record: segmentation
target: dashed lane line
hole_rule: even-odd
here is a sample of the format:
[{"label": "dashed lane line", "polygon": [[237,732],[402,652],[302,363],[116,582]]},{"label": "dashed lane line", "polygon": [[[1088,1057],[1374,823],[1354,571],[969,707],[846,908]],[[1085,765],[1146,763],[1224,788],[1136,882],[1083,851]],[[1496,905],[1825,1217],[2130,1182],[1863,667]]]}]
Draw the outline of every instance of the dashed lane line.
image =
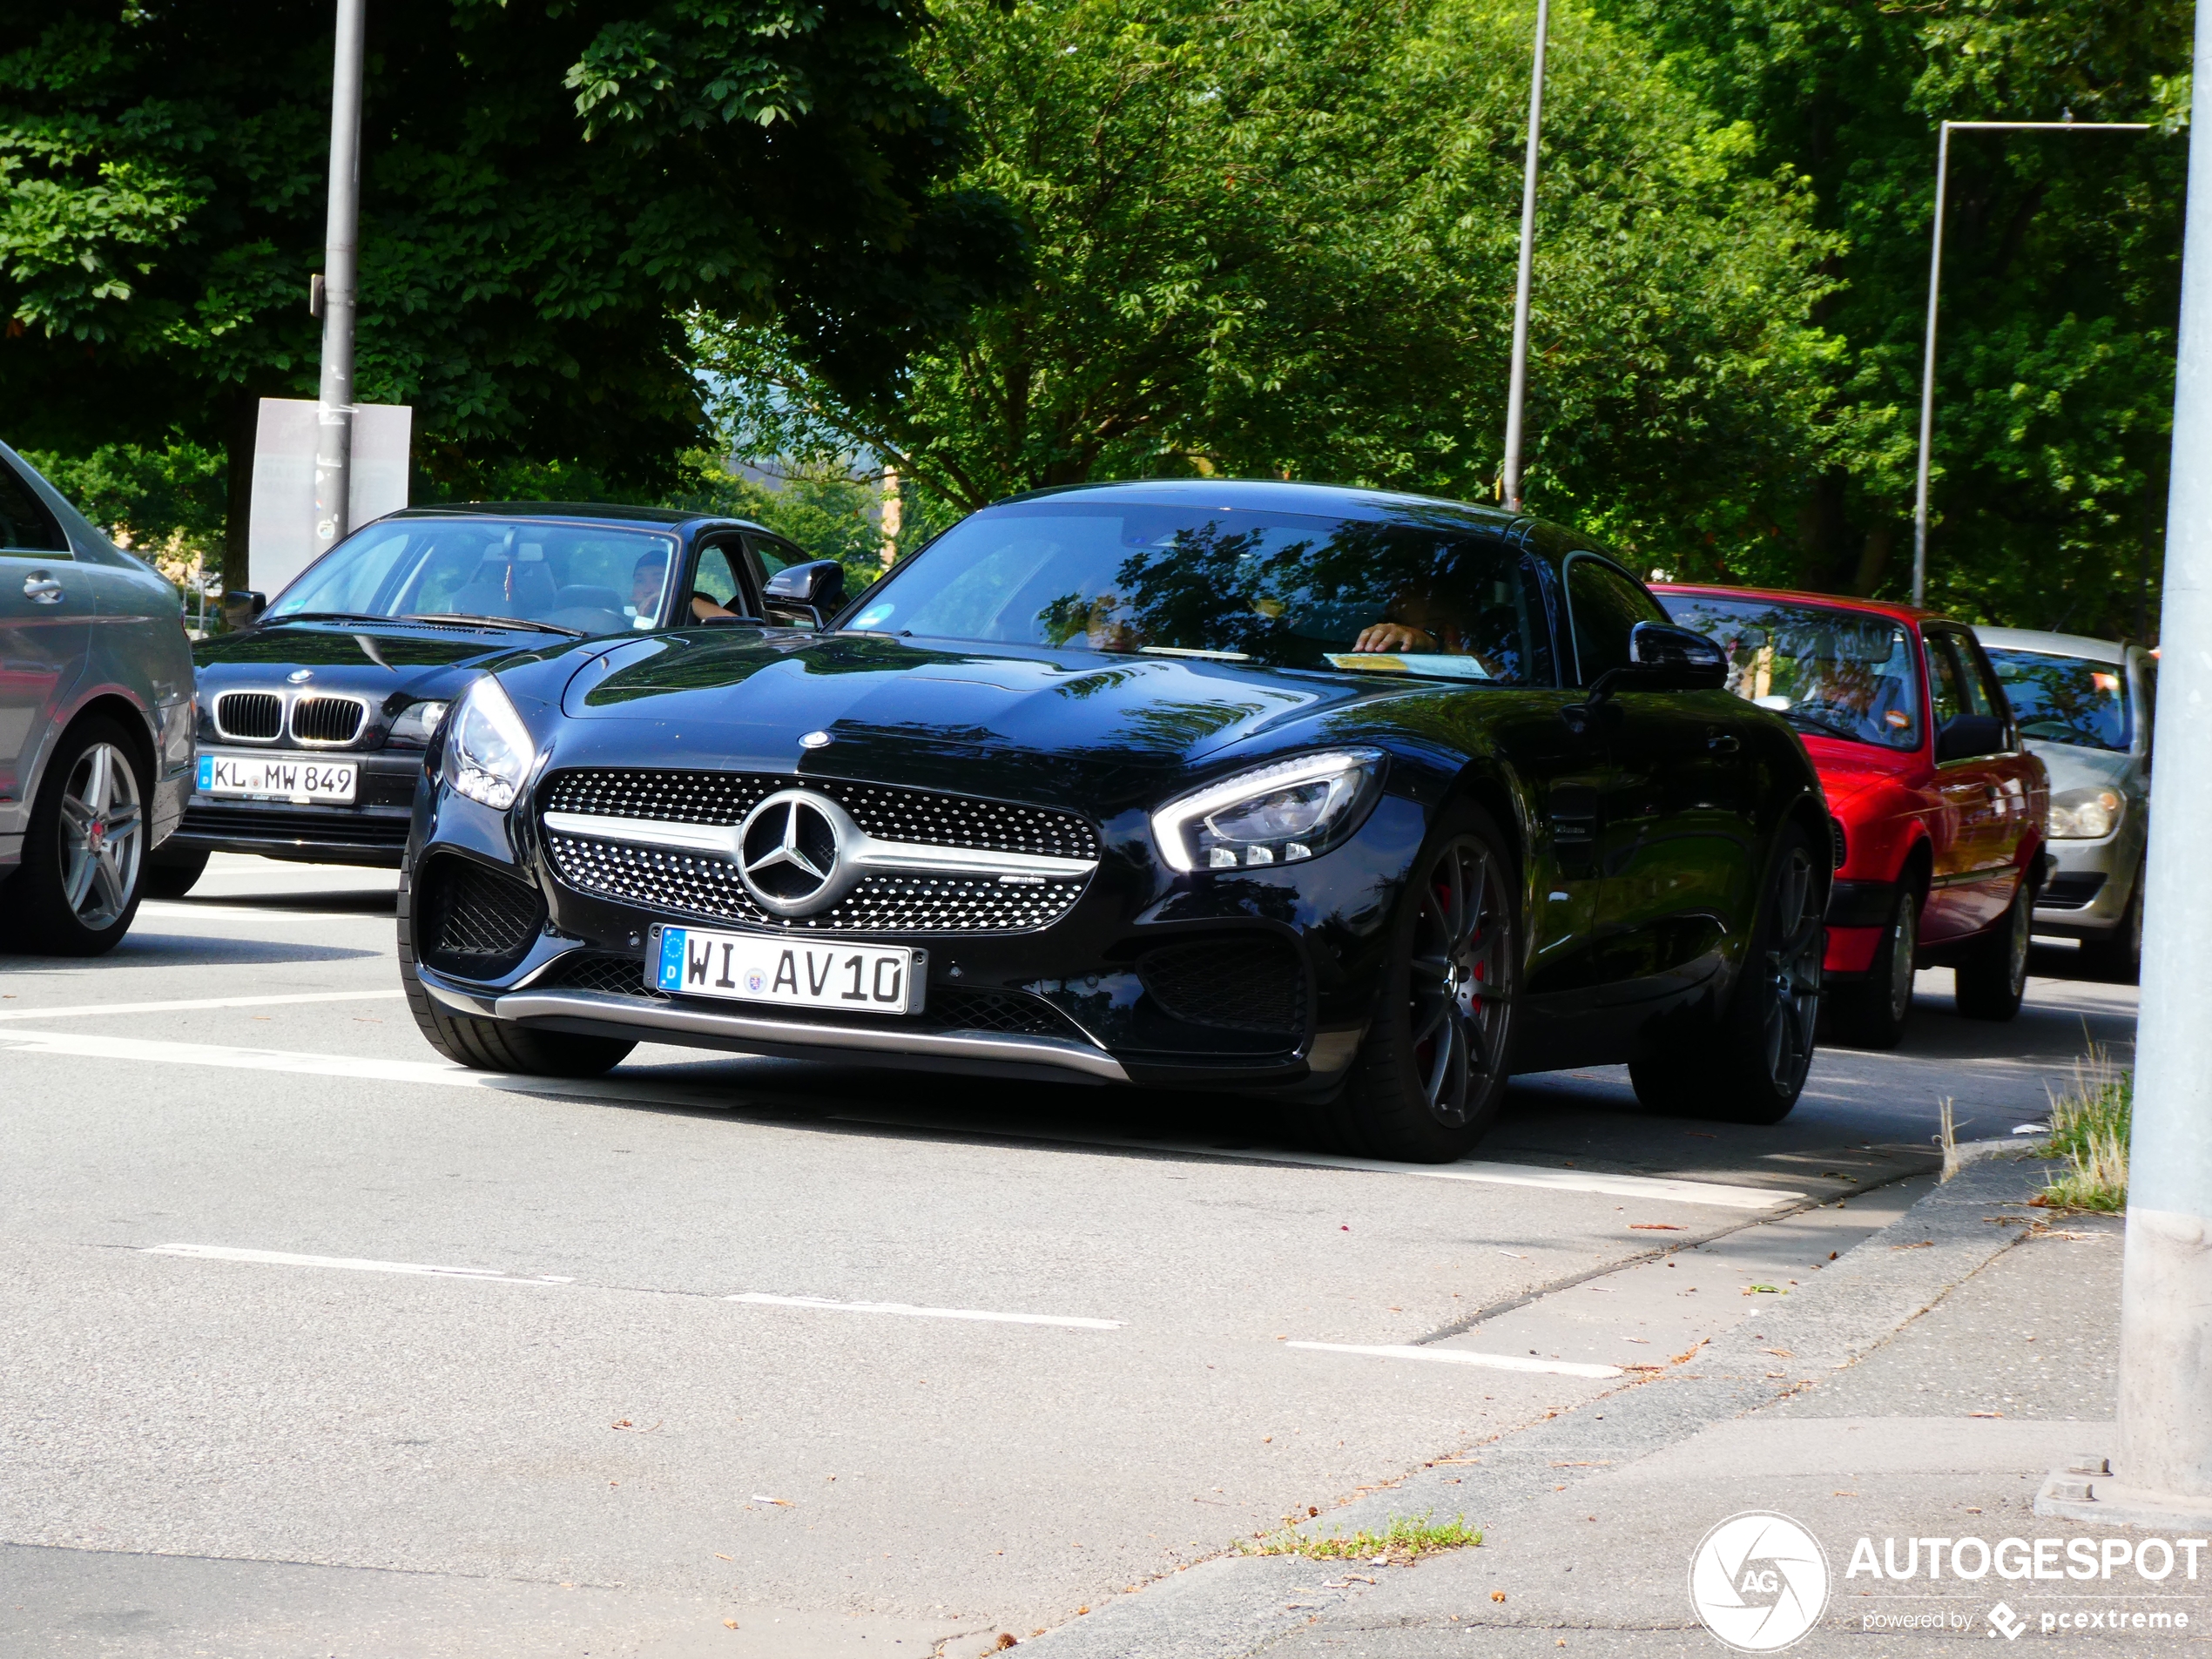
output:
[{"label": "dashed lane line", "polygon": [[725,1298],[732,1302],[798,1309],[1053,1326],[1091,1330],[1119,1330],[1125,1322],[1081,1317],[1014,1313],[968,1309],[940,1308],[896,1303],[840,1301],[827,1298],[776,1295],[761,1292],[743,1292]]},{"label": "dashed lane line", "polygon": [[1598,1379],[1616,1378],[1625,1374],[1622,1367],[1607,1365],[1564,1361],[1427,1346],[1394,1345],[1366,1345],[1298,1341],[1285,1345],[1293,1349],[1343,1353],[1379,1358],[1440,1362],[1512,1372],[1541,1373]]}]

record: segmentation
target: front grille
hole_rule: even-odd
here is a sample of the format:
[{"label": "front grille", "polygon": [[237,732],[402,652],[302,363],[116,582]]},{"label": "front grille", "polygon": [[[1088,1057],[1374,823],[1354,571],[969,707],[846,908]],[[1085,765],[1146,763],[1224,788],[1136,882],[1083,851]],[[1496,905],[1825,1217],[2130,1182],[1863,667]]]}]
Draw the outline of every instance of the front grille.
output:
[{"label": "front grille", "polygon": [[421,927],[420,936],[428,941],[423,954],[433,966],[475,978],[498,974],[519,961],[543,925],[545,913],[543,897],[535,887],[472,860],[448,854],[430,860],[420,879]]},{"label": "front grille", "polygon": [[1071,813],[841,779],[745,772],[609,769],[563,771],[548,780],[547,810],[705,825],[734,826],[762,799],[780,789],[803,786],[836,800],[867,833],[883,840],[992,851],[1092,860],[1098,857],[1098,842],[1089,825]]},{"label": "front grille", "polygon": [[273,740],[280,734],[282,725],[282,701],[277,695],[266,692],[227,692],[218,695],[214,702],[214,718],[219,735],[227,739]]},{"label": "front grille", "polygon": [[287,811],[242,806],[192,805],[186,807],[179,830],[184,834],[293,846],[313,845],[361,847],[396,852],[405,846],[410,819],[404,814],[373,815],[339,806],[321,811]]},{"label": "front grille", "polygon": [[[939,986],[930,988],[923,1014],[890,1022],[907,1028],[1041,1036],[1086,1041],[1081,1030],[1051,1005],[1026,993]],[[674,999],[644,982],[642,959],[583,950],[562,958],[532,989],[585,991],[665,1002]],[[849,1023],[853,1016],[839,1010],[776,1007],[728,1001],[720,1004],[732,1012],[807,1024]]]},{"label": "front grille", "polygon": [[812,915],[783,919],[763,912],[743,886],[734,863],[718,857],[587,840],[549,832],[545,840],[556,869],[569,886],[648,907],[785,932],[965,934],[1028,931],[1048,926],[1066,913],[1082,892],[1083,880],[1049,880],[1030,887],[1001,886],[997,878],[927,874],[871,875],[833,907]]},{"label": "front grille", "polygon": [[1282,940],[1219,940],[1170,945],[1150,949],[1137,959],[1136,968],[1142,985],[1163,1013],[1185,1022],[1232,1030],[1291,1035],[1303,1029],[1305,1015],[1305,986],[1302,960],[1292,945]]},{"label": "front grille", "polygon": [[329,745],[350,744],[359,734],[366,717],[366,706],[354,698],[317,696],[300,698],[294,705],[291,719],[293,738],[300,742]]},{"label": "front grille", "polygon": [[2062,873],[2053,876],[2037,900],[2039,907],[2052,908],[2082,908],[2090,904],[2101,892],[2107,880],[2106,873],[2091,872]]},{"label": "front grille", "polygon": [[1831,852],[1831,868],[1841,869],[1848,860],[1848,843],[1844,826],[1840,819],[1831,817],[1830,823],[1830,834]]}]

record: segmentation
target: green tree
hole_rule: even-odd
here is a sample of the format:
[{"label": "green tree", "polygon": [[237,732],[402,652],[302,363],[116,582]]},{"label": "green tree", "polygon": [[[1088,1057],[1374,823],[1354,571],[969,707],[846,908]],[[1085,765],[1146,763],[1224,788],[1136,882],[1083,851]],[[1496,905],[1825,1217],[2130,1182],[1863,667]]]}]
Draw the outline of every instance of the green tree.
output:
[{"label": "green tree", "polygon": [[2178,290],[2192,9],[2174,0],[2116,7],[2084,0],[1986,0],[1974,5],[1870,6],[1844,0],[1602,0],[1608,13],[1666,51],[1671,73],[1757,134],[1760,164],[1797,167],[1816,187],[1821,225],[1844,242],[1821,322],[1845,347],[1833,363],[1835,439],[1799,523],[1738,574],[1820,588],[1897,594],[1909,590],[1913,478],[1938,127],[1942,119],[2149,121],[2154,134],[1972,132],[1952,137],[1938,379],[1930,599],[1973,617],[2093,632],[2142,631],[2160,570]]},{"label": "green tree", "polygon": [[[668,485],[677,456],[705,435],[683,317],[694,306],[755,320],[786,311],[826,355],[871,373],[973,298],[1010,251],[1002,215],[942,187],[959,146],[952,111],[907,63],[920,14],[900,0],[383,0],[370,8],[364,144],[358,386],[363,400],[414,404],[419,461],[433,484],[502,457],[569,463],[626,486]],[[314,395],[320,329],[305,302],[322,253],[330,54],[328,9],[275,0],[10,0],[0,41],[0,383],[16,442],[83,455],[112,442],[159,446],[172,432],[228,454],[230,548],[242,556],[253,418],[261,395]]]},{"label": "green tree", "polygon": [[[1396,0],[1358,9],[1319,0],[1204,0],[1165,9],[1130,0],[945,0],[919,61],[961,98],[978,141],[961,182],[1012,202],[1033,247],[1032,280],[1011,297],[976,306],[951,344],[918,352],[903,374],[870,381],[776,327],[709,327],[711,358],[729,378],[723,414],[751,452],[829,455],[864,445],[961,509],[1011,491],[1102,476],[1205,473],[1300,476],[1489,497],[1500,464],[1533,12],[1507,0]],[[1670,565],[1763,543],[1795,519],[1810,455],[1824,449],[1826,343],[1808,320],[1836,248],[1791,172],[1755,160],[1756,135],[1708,115],[1624,35],[1574,6],[1555,7],[1535,293],[1528,499]]]}]

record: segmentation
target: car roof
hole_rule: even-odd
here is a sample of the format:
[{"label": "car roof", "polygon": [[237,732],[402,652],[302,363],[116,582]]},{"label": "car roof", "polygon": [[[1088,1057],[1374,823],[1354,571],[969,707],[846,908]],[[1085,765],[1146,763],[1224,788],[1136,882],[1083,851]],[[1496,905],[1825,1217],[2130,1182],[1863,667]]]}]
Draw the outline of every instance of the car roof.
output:
[{"label": "car roof", "polygon": [[1467,527],[1502,529],[1527,520],[1527,516],[1500,509],[1441,498],[1332,484],[1263,479],[1177,478],[1076,484],[1032,491],[992,503],[994,507],[1078,494],[1090,500],[1141,504],[1211,506],[1225,509],[1266,510],[1376,521],[1435,523],[1441,517]]},{"label": "car roof", "polygon": [[661,528],[709,522],[772,534],[753,522],[725,516],[624,503],[529,502],[468,502],[409,506],[386,516],[392,518],[433,518],[480,516],[553,521],[590,520]]},{"label": "car roof", "polygon": [[[1748,598],[1814,605],[1877,615],[1909,624],[1957,621],[1939,612],[1900,603],[1816,591],[1767,589],[1695,583],[1650,583],[1653,593],[1696,593],[1730,597]],[[1977,630],[1977,636],[1986,639],[1986,635]]]},{"label": "car roof", "polygon": [[2006,628],[1981,628],[1976,631],[1986,646],[2074,657],[2087,660],[2123,664],[2128,659],[2129,647],[2124,643],[2059,632]]}]

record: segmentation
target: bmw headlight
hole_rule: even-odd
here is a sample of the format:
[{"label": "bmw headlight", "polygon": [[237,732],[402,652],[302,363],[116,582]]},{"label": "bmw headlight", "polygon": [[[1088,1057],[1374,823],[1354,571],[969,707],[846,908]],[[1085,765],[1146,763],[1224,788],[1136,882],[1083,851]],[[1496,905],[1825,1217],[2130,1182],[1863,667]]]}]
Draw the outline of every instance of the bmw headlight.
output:
[{"label": "bmw headlight", "polygon": [[462,700],[452,722],[448,779],[458,793],[502,812],[512,805],[527,778],[535,754],[529,732],[494,677],[487,675],[475,681]]},{"label": "bmw headlight", "polygon": [[426,700],[408,704],[399,714],[393,724],[387,740],[391,745],[401,747],[426,747],[439,728],[449,706],[445,701]]},{"label": "bmw headlight", "polygon": [[2110,787],[2081,787],[2058,792],[2051,798],[2048,814],[2048,832],[2053,839],[2094,840],[2107,837],[2118,827],[2124,812],[2124,797]]},{"label": "bmw headlight", "polygon": [[1386,758],[1380,752],[1361,749],[1303,756],[1241,772],[1160,807],[1152,815],[1153,832],[1168,864],[1178,872],[1260,867],[1303,860],[1327,849],[1358,828],[1379,791]]}]

